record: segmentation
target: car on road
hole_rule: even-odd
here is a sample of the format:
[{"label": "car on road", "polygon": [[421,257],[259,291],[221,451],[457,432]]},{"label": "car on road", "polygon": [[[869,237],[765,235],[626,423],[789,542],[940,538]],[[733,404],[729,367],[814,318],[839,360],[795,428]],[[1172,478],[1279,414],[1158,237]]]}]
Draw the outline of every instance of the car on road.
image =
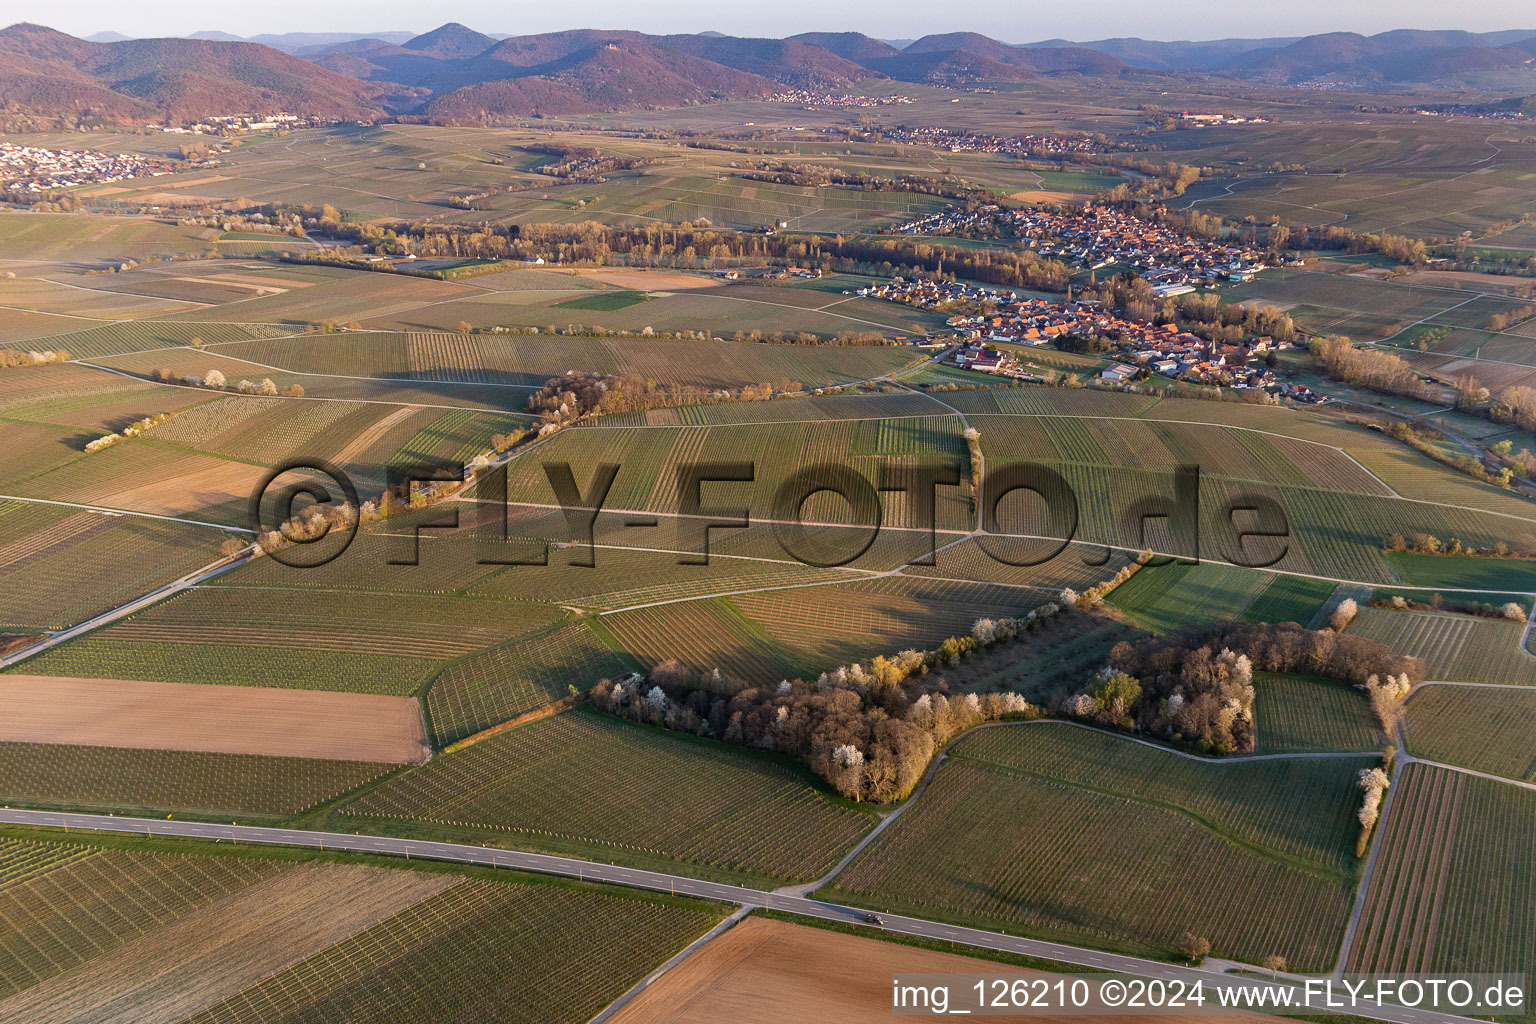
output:
[{"label": "car on road", "polygon": [[876,914],[871,913],[864,916],[865,923],[878,926],[883,926],[885,922],[881,916]]}]

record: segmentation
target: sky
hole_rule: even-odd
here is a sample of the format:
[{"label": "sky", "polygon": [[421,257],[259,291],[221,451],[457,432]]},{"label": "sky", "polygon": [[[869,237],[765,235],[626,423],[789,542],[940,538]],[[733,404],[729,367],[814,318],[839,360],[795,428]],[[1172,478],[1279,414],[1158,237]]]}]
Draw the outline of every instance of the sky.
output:
[{"label": "sky", "polygon": [[1208,39],[1238,36],[1296,36],[1329,31],[1377,32],[1397,28],[1489,30],[1536,27],[1536,11],[1508,0],[1459,0],[1453,5],[1440,0],[1292,0],[1275,4],[1101,0],[1093,5],[1021,4],[1014,0],[971,0],[964,4],[937,4],[924,0],[777,0],[773,3],[722,3],[717,0],[587,0],[568,5],[509,4],[492,0],[442,0],[429,4],[399,0],[326,0],[267,0],[259,4],[210,4],[203,0],[77,0],[56,9],[47,5],[26,8],[8,1],[0,9],[0,22],[34,20],[79,36],[109,29],[132,36],[187,35],[205,29],[245,36],[296,31],[426,31],[446,21],[458,21],[485,33],[518,35],[572,28],[625,28],[653,32],[723,31],[730,34],[780,37],[800,32],[854,30],[885,39],[915,38],[931,32],[976,31],[1014,43],[1061,37],[1084,40],[1126,35],[1154,39]]}]

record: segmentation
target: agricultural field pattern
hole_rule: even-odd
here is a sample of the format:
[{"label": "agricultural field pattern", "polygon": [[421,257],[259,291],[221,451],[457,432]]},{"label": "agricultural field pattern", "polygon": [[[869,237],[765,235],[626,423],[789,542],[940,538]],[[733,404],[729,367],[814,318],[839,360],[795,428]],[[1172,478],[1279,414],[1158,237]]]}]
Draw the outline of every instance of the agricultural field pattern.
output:
[{"label": "agricultural field pattern", "polygon": [[1018,46],[968,32],[921,35],[930,13],[897,12],[878,39],[846,31],[770,39],[587,30],[505,38],[451,23],[431,32],[82,39],[27,23],[0,32],[0,1022],[194,1024],[467,1021],[552,1024],[885,1020],[904,995],[895,975],[1119,978],[1240,989],[1304,1020],[1536,1024],[1536,1008],[1316,1001],[1315,986],[1359,975],[1536,979],[1536,40],[1536,32],[1409,32],[1170,43],[1125,38]]}]

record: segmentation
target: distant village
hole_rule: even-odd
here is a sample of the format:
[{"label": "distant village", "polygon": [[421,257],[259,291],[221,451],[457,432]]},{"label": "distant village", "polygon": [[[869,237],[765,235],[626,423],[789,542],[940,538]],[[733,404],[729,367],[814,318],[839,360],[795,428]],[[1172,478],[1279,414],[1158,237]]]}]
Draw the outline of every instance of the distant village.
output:
[{"label": "distant village", "polygon": [[194,122],[173,126],[146,124],[147,128],[170,134],[232,135],[333,126],[344,123],[367,125],[372,122],[343,122],[336,119],[282,112],[270,113],[211,115]]},{"label": "distant village", "polygon": [[1214,343],[1180,330],[1178,326],[1124,318],[1091,301],[1056,302],[1035,298],[1021,298],[1015,293],[962,282],[942,282],[900,278],[856,290],[856,294],[941,311],[963,306],[967,311],[948,316],[947,322],[961,342],[946,359],[950,364],[966,370],[1027,380],[1039,378],[1025,369],[1015,351],[993,345],[1040,347],[1071,337],[1106,341],[1113,364],[1099,372],[1099,381],[1112,385],[1155,376],[1193,384],[1256,391],[1308,404],[1321,404],[1326,398],[1301,385],[1278,379],[1267,365],[1250,365],[1255,358],[1290,348],[1291,343],[1260,336],[1231,344]]},{"label": "distant village", "polygon": [[1221,281],[1249,281],[1266,268],[1264,253],[1250,247],[1188,235],[1109,207],[1096,207],[1090,203],[1075,212],[1057,213],[1042,209],[1006,210],[993,203],[971,208],[953,207],[896,225],[893,233],[914,235],[963,236],[1001,225],[1039,254],[1072,266],[1093,270],[1117,267],[1133,270],[1153,284],[1159,297],[1192,292],[1195,285],[1208,285]]},{"label": "distant village", "polygon": [[1117,265],[1129,267],[1155,285],[1207,284],[1219,280],[1249,281],[1266,268],[1263,252],[1248,247],[1190,235],[1112,208],[1088,203],[1079,212],[1060,214],[1038,209],[1010,211],[1007,215],[1015,233],[1040,254],[1092,270]]},{"label": "distant village", "polygon": [[108,154],[85,150],[60,150],[0,142],[0,188],[7,192],[44,194],[54,189],[169,173],[173,168],[170,160],[134,154]]},{"label": "distant village", "polygon": [[1001,136],[962,131],[948,127],[885,127],[878,130],[881,141],[900,142],[946,149],[951,152],[970,152],[1024,156],[1051,154],[1096,153],[1111,149],[1131,148],[1123,145],[1108,146],[1100,139],[1081,133],[1054,133]]},{"label": "distant village", "polygon": [[852,109],[899,105],[909,105],[914,102],[911,97],[897,94],[874,96],[854,94],[836,94],[796,88],[783,91],[767,97],[765,102],[801,105],[807,109],[824,108]]}]

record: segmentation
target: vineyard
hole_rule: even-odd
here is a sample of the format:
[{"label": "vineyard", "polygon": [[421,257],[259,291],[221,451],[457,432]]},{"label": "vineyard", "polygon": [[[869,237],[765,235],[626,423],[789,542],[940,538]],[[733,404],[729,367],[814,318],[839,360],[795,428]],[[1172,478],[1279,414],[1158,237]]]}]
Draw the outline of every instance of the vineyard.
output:
[{"label": "vineyard", "polygon": [[[312,338],[256,341],[222,347],[224,353],[297,371],[422,379],[497,381],[539,387],[548,379],[574,369],[603,374],[632,373],[665,383],[724,389],[780,380],[797,380],[809,387],[833,386],[886,375],[911,361],[910,355],[894,348],[788,346],[745,343],[541,336],[510,338],[484,334],[454,344],[428,342],[441,334],[353,333]],[[411,359],[414,337],[424,341],[415,347],[421,358],[419,371]],[[560,317],[546,309],[542,315]]]},{"label": "vineyard", "polygon": [[449,743],[566,697],[573,688],[584,693],[601,678],[614,676],[624,670],[624,662],[604,645],[589,624],[576,622],[547,630],[526,639],[513,640],[453,661],[434,677],[426,697],[433,738],[440,744]]},{"label": "vineyard", "polygon": [[0,1004],[0,1013],[13,1020],[132,1020],[139,1024],[166,1024],[217,1002],[426,899],[456,882],[454,876],[350,864],[303,863],[223,898],[92,959],[65,974],[33,986]]},{"label": "vineyard", "polygon": [[326,1024],[333,1021],[386,1024],[402,1020],[451,1019],[485,1023],[588,1019],[668,956],[710,927],[715,917],[702,905],[659,900],[615,892],[531,883],[467,880],[290,967],[190,1018],[185,1024],[254,1024],[281,1020],[290,1024]]},{"label": "vineyard", "polygon": [[401,696],[409,695],[432,670],[433,660],[378,653],[310,649],[300,646],[303,638],[297,634],[287,641],[295,646],[252,646],[247,644],[165,643],[154,633],[139,633],[138,638],[118,639],[116,629],[135,630],[131,623],[80,638],[38,654],[22,666],[28,673],[69,677],[134,679],[167,682],[245,686],[269,686]]},{"label": "vineyard", "polygon": [[394,769],[394,765],[284,757],[0,742],[0,799],[9,804],[101,810],[159,810],[183,813],[282,816],[297,814]]},{"label": "vineyard", "polygon": [[85,253],[111,252],[118,258],[143,259],[152,255],[200,254],[210,250],[206,229],[193,226],[178,226],[141,218],[116,218],[106,221],[63,214],[47,214],[24,217],[6,217],[0,225],[0,241],[12,259],[54,260]]},{"label": "vineyard", "polygon": [[[675,512],[679,507],[677,484],[679,469],[698,462],[741,462],[753,466],[753,480],[709,485],[703,490],[749,508],[755,518],[775,517],[775,493],[800,470],[823,464],[851,468],[873,483],[883,467],[931,463],[943,452],[960,461],[960,442],[952,420],[902,420],[897,428],[873,422],[798,420],[734,426],[659,428],[616,428],[567,430],[540,448],[535,458],[520,459],[509,467],[508,492],[523,501],[551,503],[555,500],[544,466],[567,461],[582,482],[599,463],[614,463],[621,467],[605,502],[608,508]],[[805,522],[860,523],[845,499],[822,492],[802,504]],[[946,528],[964,525],[968,510],[957,486],[938,489],[939,525]],[[882,524],[896,528],[917,526],[900,495],[884,496]]]},{"label": "vineyard", "polygon": [[188,524],[129,517],[110,518],[66,508],[29,503],[0,501],[0,626],[13,629],[61,629],[139,595],[217,558],[221,532]]},{"label": "vineyard", "polygon": [[788,650],[801,652],[808,665],[819,671],[868,658],[874,653],[935,647],[951,636],[968,634],[978,618],[1020,616],[1042,603],[1041,594],[982,584],[891,577],[874,581],[736,595],[729,601]]},{"label": "vineyard", "polygon": [[1411,499],[1489,511],[1522,518],[1536,525],[1536,505],[1510,492],[1451,470],[1416,451],[1404,448],[1384,451],[1358,450],[1354,454],[1363,465],[1389,483],[1402,496]]},{"label": "vineyard", "polygon": [[215,321],[197,322],[154,320],[142,320],[102,325],[51,337],[48,344],[53,347],[66,349],[73,357],[89,359],[140,352],[146,352],[173,346],[189,346],[196,338],[209,345],[277,337],[290,333],[288,328],[275,325],[255,323],[247,324]]},{"label": "vineyard", "polygon": [[[34,863],[11,877],[3,859],[0,865],[0,919],[8,925],[0,934],[0,1000],[67,971],[281,873],[285,868],[280,862],[227,857],[128,852],[0,840],[0,858],[17,852]],[[38,855],[51,862],[37,865]]]},{"label": "vineyard", "polygon": [[804,775],[760,756],[579,710],[514,728],[400,775],[342,808],[343,818],[415,822],[475,830],[479,837],[542,850],[691,863],[722,871],[787,879],[808,879],[824,872],[875,820],[865,812],[837,806],[814,790]]},{"label": "vineyard", "polygon": [[1455,614],[1364,608],[1350,626],[1348,631],[1386,644],[1396,653],[1420,656],[1426,663],[1426,679],[1536,685],[1536,658],[1520,647],[1523,623]]},{"label": "vineyard", "polygon": [[723,673],[754,684],[765,685],[811,674],[798,656],[777,644],[758,626],[745,617],[727,597],[644,608],[604,615],[601,623],[619,641],[623,648],[649,667],[673,659],[705,672],[718,668]]},{"label": "vineyard", "polygon": [[[377,318],[391,311],[447,299],[464,293],[462,287],[411,276],[379,274],[315,267],[303,271],[310,287],[295,287],[280,294],[253,297],[239,302],[238,315],[242,321],[300,324],[331,320],[340,323]],[[206,308],[173,317],[182,320],[200,320],[209,316]],[[221,249],[233,247],[263,246],[267,243],[236,242],[221,245]]]},{"label": "vineyard", "polygon": [[53,403],[63,401],[99,401],[95,396],[105,396],[129,392],[140,392],[152,390],[149,385],[76,364],[51,364],[51,365],[9,368],[0,378],[0,407],[10,416],[29,407],[42,412],[56,408]]},{"label": "vineyard", "polygon": [[[493,434],[514,434],[532,421],[527,416],[503,416],[459,410],[440,414],[403,444],[390,460],[409,465],[426,464],[441,460],[460,465],[466,464],[474,457],[491,450]],[[388,459],[391,453],[382,453]]]},{"label": "vineyard", "polygon": [[1536,794],[1512,785],[1412,763],[1404,768],[1394,793],[1358,933],[1348,958],[1347,970],[1373,972],[1536,972],[1536,921],[1530,910],[1536,903],[1536,864],[1529,855],[1536,818]]},{"label": "vineyard", "polygon": [[[391,518],[379,527],[363,528],[344,554],[318,568],[302,570],[285,566],[273,559],[259,559],[219,579],[220,587],[274,587],[287,590],[348,591],[353,595],[337,599],[367,602],[377,593],[446,595],[460,592],[498,571],[498,567],[481,560],[498,553],[471,536],[450,536],[424,530],[418,552],[413,552],[413,540],[401,519]],[[421,520],[445,517],[443,510],[433,508]],[[418,553],[417,564],[401,564]]]},{"label": "vineyard", "polygon": [[98,636],[120,639],[152,639],[164,643],[214,643],[391,655],[414,658],[451,659],[548,625],[562,616],[558,609],[527,601],[507,601],[433,595],[378,594],[361,600],[302,589],[270,589],[212,584],[201,586],[148,609],[102,631]]},{"label": "vineyard", "polygon": [[[1090,545],[1070,544],[1053,557],[1036,565],[1018,566],[1008,564],[992,556],[974,538],[939,552],[934,566],[913,565],[906,570],[907,574],[970,580],[983,580],[1011,586],[1032,588],[1035,597],[1045,600],[1065,586],[1081,591],[1112,576],[1129,561],[1129,556],[1120,552],[1108,552]],[[1036,558],[1048,553],[1059,545],[1053,543],[1034,552]],[[941,535],[940,545],[947,539]]]},{"label": "vineyard", "polygon": [[[922,800],[873,843],[836,880],[827,895],[885,909],[1044,938],[1166,957],[1189,931],[1208,937],[1214,953],[1253,962],[1278,952],[1297,970],[1322,970],[1331,963],[1349,911],[1352,885],[1330,873],[1296,866],[1279,857],[1258,855],[1180,811],[1118,795],[1077,788],[963,758],[943,765]],[[1211,891],[1212,878],[1222,879],[1218,892]]]},{"label": "vineyard", "polygon": [[[631,550],[599,547],[594,554],[594,567],[569,564],[575,553],[551,552],[548,566],[519,566],[506,568],[471,587],[470,594],[519,599],[553,601],[589,608],[607,609],[704,596],[725,591],[859,578],[858,574],[843,569],[821,569],[786,560],[771,561],[725,557],[713,552],[708,565],[680,565],[677,553],[663,550]],[[659,547],[670,545],[673,541],[659,538],[649,542]],[[603,529],[607,517],[602,517],[597,542],[604,543]]]},{"label": "vineyard", "polygon": [[1062,723],[989,728],[975,733],[954,748],[951,755],[1099,792],[1110,793],[1175,809],[1218,831],[1270,852],[1347,874],[1352,864],[1352,791],[1355,769],[1374,763],[1372,754],[1356,758],[1224,762],[1179,756],[1167,749]]},{"label": "vineyard", "polygon": [[1376,721],[1364,696],[1353,688],[1336,681],[1293,676],[1261,675],[1256,681],[1255,715],[1258,753],[1281,753],[1330,750],[1347,751],[1368,751],[1382,748],[1388,741]]},{"label": "vineyard", "polygon": [[1536,735],[1536,691],[1450,686],[1430,686],[1419,689],[1410,700],[1404,723],[1405,746],[1416,756],[1519,780],[1536,781],[1536,754],[1530,739]]}]

